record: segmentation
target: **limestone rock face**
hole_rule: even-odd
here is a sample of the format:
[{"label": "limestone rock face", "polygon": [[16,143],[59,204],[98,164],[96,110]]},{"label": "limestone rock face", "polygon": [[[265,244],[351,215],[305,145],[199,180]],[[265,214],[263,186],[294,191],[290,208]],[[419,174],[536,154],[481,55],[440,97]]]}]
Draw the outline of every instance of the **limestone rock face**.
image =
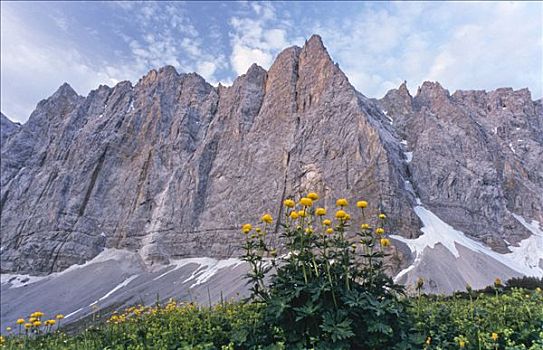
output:
[{"label": "limestone rock face", "polygon": [[0,113],[0,149],[9,137],[17,131],[21,124],[13,122],[9,119],[2,113]]},{"label": "limestone rock face", "polygon": [[[1,273],[49,274],[89,260],[108,248],[137,252],[147,265],[166,264],[172,259],[203,256],[223,258],[239,255],[242,238],[239,228],[243,223],[256,221],[265,211],[277,219],[283,217],[282,199],[314,191],[321,193],[321,204],[331,207],[337,197],[370,202],[370,213],[387,212],[389,232],[412,240],[420,235],[421,222],[413,209],[419,199],[445,221],[501,252],[507,252],[506,240],[514,244],[530,234],[511,216],[510,212],[543,222],[542,101],[533,102],[527,90],[500,89],[493,92],[458,92],[451,95],[437,83],[425,83],[413,98],[404,84],[377,102],[358,93],[328,54],[319,36],[313,36],[302,48],[291,46],[282,52],[268,71],[254,64],[229,87],[213,87],[197,74],[178,74],[172,66],[151,71],[136,83],[122,82],[111,88],[103,85],[82,98],[66,83],[47,100],[41,101],[26,123],[2,136],[1,163]],[[391,261],[392,272],[405,267],[412,259],[410,250],[399,243]]]},{"label": "limestone rock face", "polygon": [[412,159],[408,165],[411,182],[417,195],[425,205],[447,223],[502,253],[508,252],[507,243],[514,244],[531,235],[513,216],[512,212],[543,223],[543,121],[541,103],[532,101],[530,93],[527,89],[515,91],[507,87],[490,92],[480,91],[458,91],[451,95],[437,83],[425,82],[414,97],[410,96],[404,84],[388,93],[380,102],[383,108],[394,121],[398,134],[407,141],[406,151],[412,152]]}]

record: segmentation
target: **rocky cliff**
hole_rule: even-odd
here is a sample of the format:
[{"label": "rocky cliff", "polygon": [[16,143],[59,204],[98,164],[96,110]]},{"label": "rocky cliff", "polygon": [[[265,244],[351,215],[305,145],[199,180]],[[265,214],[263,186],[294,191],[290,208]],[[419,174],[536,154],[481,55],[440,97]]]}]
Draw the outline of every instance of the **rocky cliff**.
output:
[{"label": "rocky cliff", "polygon": [[[151,71],[136,83],[122,82],[112,88],[103,85],[82,98],[66,83],[51,97],[39,103],[27,122],[2,142],[0,215],[2,242],[1,269],[3,273],[49,274],[89,260],[108,248],[137,252],[147,266],[168,264],[171,259],[204,256],[225,258],[239,254],[239,226],[269,211],[276,219],[282,216],[282,199],[312,190],[321,193],[323,203],[332,206],[336,197],[368,200],[376,210],[387,212],[391,232],[397,239],[391,271],[409,270],[412,279],[421,259],[411,243],[431,235],[420,228],[429,225],[418,208],[424,208],[488,250],[485,256],[497,255],[480,266],[505,264],[500,257],[514,252],[511,248],[540,233],[532,220],[543,222],[543,110],[541,101],[533,102],[528,90],[459,91],[451,95],[437,83],[424,83],[413,98],[404,84],[380,100],[369,99],[357,92],[328,54],[319,37],[314,35],[303,47],[289,47],[278,56],[268,72],[255,64],[229,87],[213,87],[197,74],[178,74],[172,66]],[[521,273],[520,268],[496,269],[510,275]],[[536,258],[534,271],[543,266]]]}]

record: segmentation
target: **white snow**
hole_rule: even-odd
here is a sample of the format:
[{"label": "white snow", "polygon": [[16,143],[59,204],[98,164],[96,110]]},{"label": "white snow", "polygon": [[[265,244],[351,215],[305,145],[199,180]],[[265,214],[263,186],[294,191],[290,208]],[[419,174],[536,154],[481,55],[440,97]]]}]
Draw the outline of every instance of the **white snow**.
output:
[{"label": "white snow", "polygon": [[80,308],[75,311],[66,315],[65,318],[68,318],[81,311],[83,308]]},{"label": "white snow", "polygon": [[122,282],[116,286],[111,290],[103,296],[89,305],[90,306],[92,306],[103,300],[107,298],[117,291],[118,290],[126,286],[133,280],[138,277],[137,273],[136,275],[131,276],[126,279]]},{"label": "white snow", "polygon": [[132,100],[129,107],[128,112],[132,112],[134,109],[134,104],[133,100]]},{"label": "white snow", "polygon": [[412,161],[413,157],[413,152],[404,152],[404,154],[406,158],[406,162],[409,163]]},{"label": "white snow", "polygon": [[31,284],[47,278],[49,276],[32,276],[28,275],[8,274],[1,274],[0,279],[0,284],[10,284],[10,288],[17,288]]},{"label": "white snow", "polygon": [[407,140],[403,139],[403,141],[402,139],[400,143],[405,146],[407,146],[408,145]]},{"label": "white snow", "polygon": [[224,268],[230,267],[234,268],[243,263],[240,259],[233,258],[222,260],[218,260],[211,258],[203,257],[201,258],[188,258],[171,261],[171,265],[175,266],[174,268],[169,270],[154,278],[153,280],[157,280],[189,264],[196,264],[200,266],[193,271],[191,275],[182,282],[185,283],[194,280],[196,281],[189,287],[192,288],[207,281],[220,270]]},{"label": "white snow", "polygon": [[543,269],[537,265],[539,258],[543,256],[543,235],[537,225],[533,221],[531,225],[516,218],[524,224],[529,225],[530,229],[534,235],[525,240],[520,243],[519,247],[510,247],[513,252],[506,254],[501,254],[494,251],[490,248],[468,237],[462,232],[455,229],[443,221],[431,211],[420,205],[414,208],[416,214],[420,218],[424,226],[420,229],[424,234],[415,239],[409,239],[396,235],[391,235],[391,237],[406,244],[415,255],[415,261],[413,265],[402,271],[396,276],[396,279],[415,267],[420,261],[425,248],[434,248],[436,244],[441,244],[453,254],[458,259],[461,257],[457,249],[458,244],[475,252],[484,254],[504,264],[514,270],[528,276],[543,276]]},{"label": "white snow", "polygon": [[99,115],[98,118],[98,119],[103,117],[103,113]]}]

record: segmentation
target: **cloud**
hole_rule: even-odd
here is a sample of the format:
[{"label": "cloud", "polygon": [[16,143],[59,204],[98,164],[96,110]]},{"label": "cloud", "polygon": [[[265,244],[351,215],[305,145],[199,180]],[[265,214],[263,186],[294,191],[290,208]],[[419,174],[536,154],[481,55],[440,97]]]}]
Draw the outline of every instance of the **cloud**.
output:
[{"label": "cloud", "polygon": [[263,2],[259,3],[251,2],[251,10],[241,15],[230,18],[229,23],[231,27],[230,40],[232,51],[230,57],[230,61],[232,68],[237,75],[244,74],[250,66],[254,63],[268,69],[279,51],[291,45],[300,39],[289,39],[288,31],[292,26],[290,22],[277,20],[276,11],[272,4]]}]

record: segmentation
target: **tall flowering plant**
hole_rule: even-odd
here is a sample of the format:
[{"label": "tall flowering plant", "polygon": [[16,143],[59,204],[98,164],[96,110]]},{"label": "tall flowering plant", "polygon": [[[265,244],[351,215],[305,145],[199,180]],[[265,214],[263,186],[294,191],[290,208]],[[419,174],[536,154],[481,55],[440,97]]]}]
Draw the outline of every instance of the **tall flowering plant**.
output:
[{"label": "tall flowering plant", "polygon": [[[404,347],[409,343],[409,321],[401,296],[404,290],[383,272],[383,259],[389,254],[390,242],[386,233],[386,215],[382,212],[376,217],[370,217],[366,211],[369,203],[359,200],[356,205],[363,222],[357,225],[352,222],[348,201],[343,198],[336,200],[336,206],[333,210],[318,206],[319,195],[311,192],[297,202],[292,199],[284,200],[285,216],[280,225],[281,256],[277,257],[276,250],[268,247],[265,238],[273,218],[268,214],[262,217],[263,226],[254,228],[249,224],[243,225],[243,231],[247,236],[244,259],[252,268],[247,277],[252,285],[252,296],[266,302],[265,322],[271,327],[281,330],[287,348],[345,349],[356,348],[370,349]],[[267,287],[263,280],[272,267],[276,267],[276,272]]]}]

